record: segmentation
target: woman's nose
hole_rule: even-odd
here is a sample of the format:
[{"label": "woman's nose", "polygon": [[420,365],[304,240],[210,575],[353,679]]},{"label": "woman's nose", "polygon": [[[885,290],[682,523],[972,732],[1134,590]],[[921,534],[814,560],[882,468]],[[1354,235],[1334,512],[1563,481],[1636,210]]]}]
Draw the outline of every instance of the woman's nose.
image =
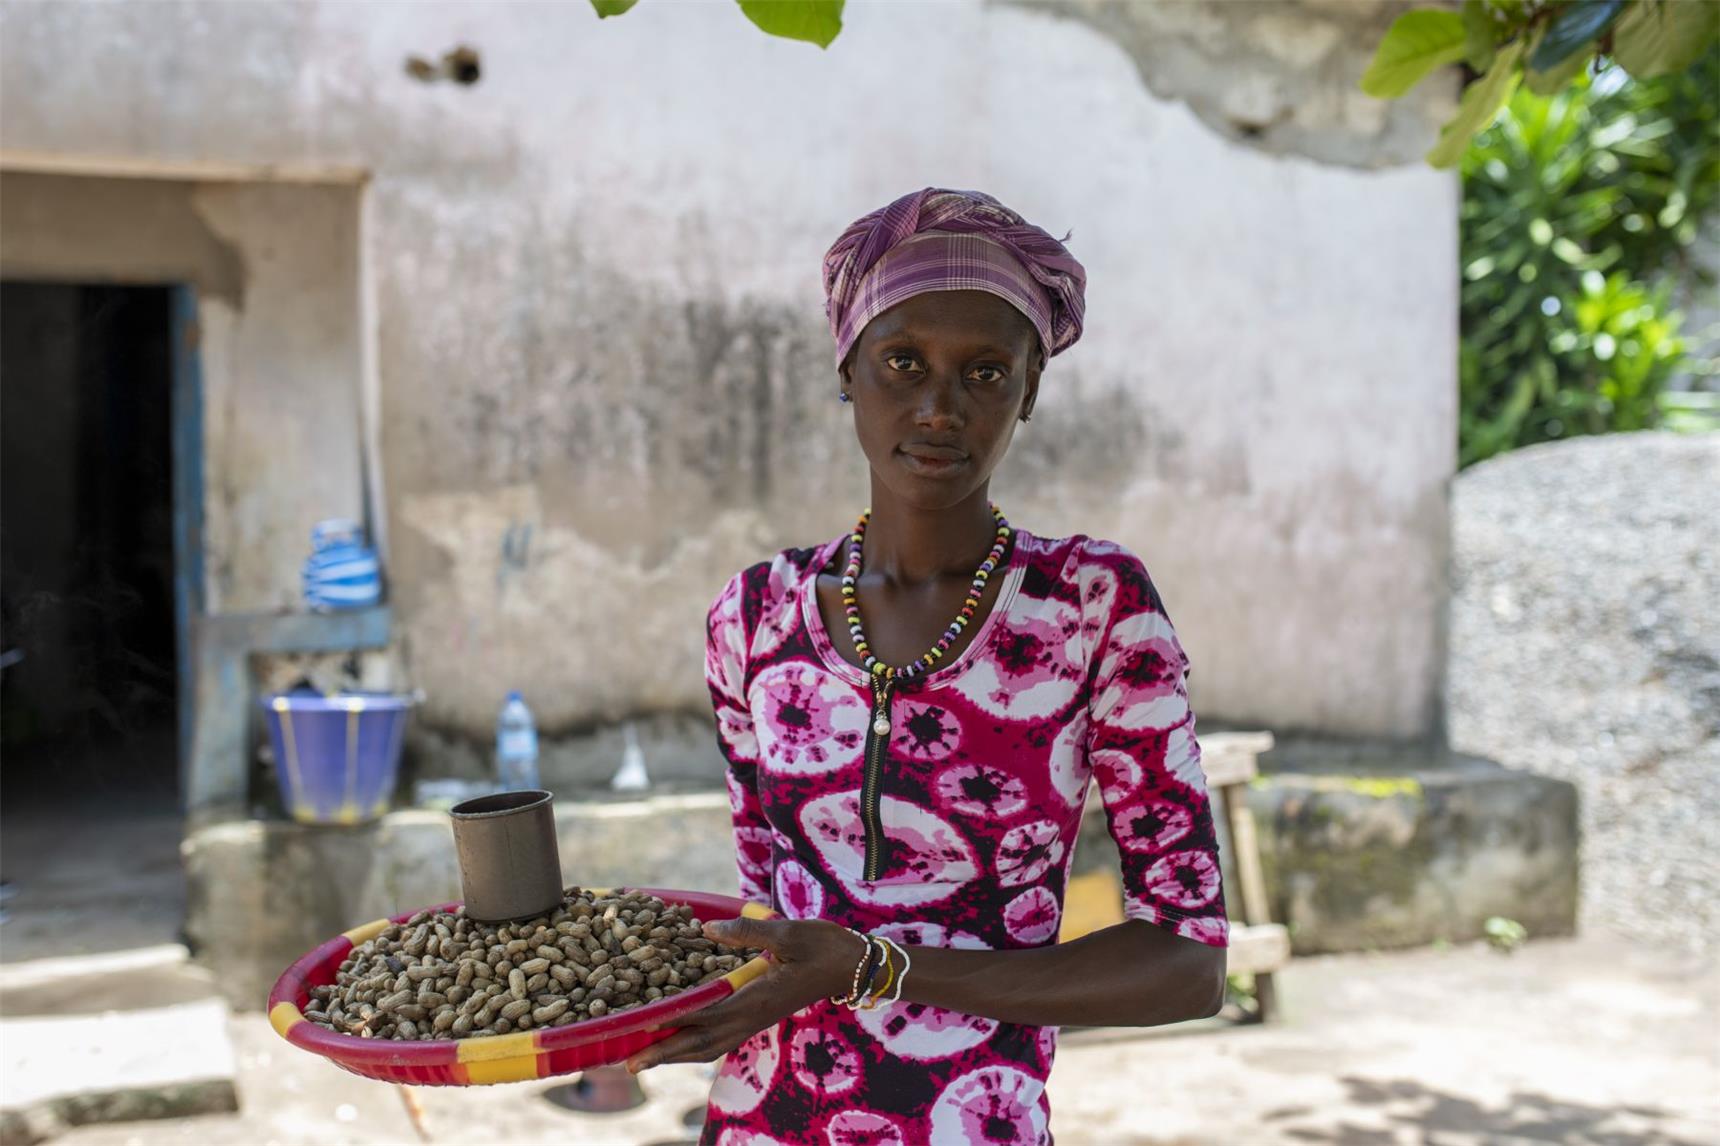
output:
[{"label": "woman's nose", "polygon": [[959,427],[964,421],[960,406],[962,396],[959,379],[931,377],[920,388],[920,399],[917,417],[919,423],[930,428],[943,429]]}]

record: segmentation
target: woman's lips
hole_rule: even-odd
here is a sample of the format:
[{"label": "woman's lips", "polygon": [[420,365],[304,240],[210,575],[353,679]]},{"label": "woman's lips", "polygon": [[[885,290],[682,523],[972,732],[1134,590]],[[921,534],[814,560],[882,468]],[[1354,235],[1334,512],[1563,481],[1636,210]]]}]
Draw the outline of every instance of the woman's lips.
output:
[{"label": "woman's lips", "polygon": [[904,461],[904,465],[910,472],[929,477],[940,477],[949,475],[965,467],[969,459],[964,453],[952,447],[926,446],[909,446],[897,450]]}]

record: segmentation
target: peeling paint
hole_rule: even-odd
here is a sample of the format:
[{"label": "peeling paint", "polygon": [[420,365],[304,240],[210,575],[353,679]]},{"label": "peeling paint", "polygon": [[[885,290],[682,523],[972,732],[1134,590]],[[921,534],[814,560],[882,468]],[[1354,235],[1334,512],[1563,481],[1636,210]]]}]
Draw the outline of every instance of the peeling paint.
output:
[{"label": "peeling paint", "polygon": [[1204,123],[1230,140],[1271,153],[1302,156],[1329,163],[1366,168],[1418,163],[1437,137],[1437,128],[1454,109],[1455,80],[1427,82],[1397,102],[1374,100],[1356,87],[1376,47],[1396,16],[1416,5],[1412,0],[1140,0],[990,0],[1085,24],[1099,31],[1130,55],[1144,84],[1159,98],[1183,101]]}]

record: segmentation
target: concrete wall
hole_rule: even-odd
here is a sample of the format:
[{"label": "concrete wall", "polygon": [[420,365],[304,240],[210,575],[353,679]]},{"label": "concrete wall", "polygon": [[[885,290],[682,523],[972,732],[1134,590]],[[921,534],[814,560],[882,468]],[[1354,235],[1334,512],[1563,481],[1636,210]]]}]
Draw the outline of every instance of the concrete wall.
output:
[{"label": "concrete wall", "polygon": [[[1437,726],[1447,522],[1445,484],[1455,463],[1455,184],[1380,142],[1325,156],[1323,136],[1357,136],[1331,101],[1270,150],[1214,130],[1201,92],[1149,90],[1157,63],[1120,16],[979,3],[850,5],[845,33],[828,52],[763,36],[727,5],[652,3],[603,23],[584,4],[23,5],[0,7],[0,131],[9,150],[138,160],[355,166],[366,169],[392,580],[405,650],[434,725],[484,736],[505,688],[524,687],[550,731],[585,729],[633,712],[703,707],[698,658],[703,608],[730,572],[785,544],[819,541],[845,528],[865,500],[863,463],[837,403],[818,286],[819,255],[851,217],[924,184],[984,187],[1071,242],[1091,273],[1088,337],[1053,366],[1035,419],[999,478],[997,495],[1013,518],[1035,532],[1107,534],[1142,552],[1194,659],[1196,709],[1234,722],[1402,737]],[[1310,63],[1325,93],[1354,84],[1383,11],[1322,6],[1341,35]],[[402,62],[464,43],[479,51],[484,75],[472,88],[410,80]],[[1190,32],[1248,83],[1252,57],[1223,38],[1274,36],[1243,24]],[[1429,142],[1448,89],[1400,114]],[[243,538],[229,531],[213,563],[249,560]],[[265,498],[229,507],[235,522],[277,513]],[[1159,5],[1139,17],[1196,20],[1191,6]]]}]

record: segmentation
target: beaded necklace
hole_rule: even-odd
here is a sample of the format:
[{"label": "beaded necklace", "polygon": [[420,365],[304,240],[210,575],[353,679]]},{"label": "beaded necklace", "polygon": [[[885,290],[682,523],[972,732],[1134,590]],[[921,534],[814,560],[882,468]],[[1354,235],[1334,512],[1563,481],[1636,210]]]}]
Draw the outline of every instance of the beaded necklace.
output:
[{"label": "beaded necklace", "polygon": [[971,586],[958,615],[932,649],[907,666],[900,668],[887,665],[872,654],[864,635],[857,597],[857,582],[861,569],[864,537],[871,510],[864,511],[849,539],[847,564],[842,577],[841,590],[850,633],[856,652],[868,673],[886,680],[908,680],[934,667],[974,617],[990,576],[1000,566],[1012,532],[1001,510],[994,502],[990,507],[997,525],[996,541],[976,572]]}]

